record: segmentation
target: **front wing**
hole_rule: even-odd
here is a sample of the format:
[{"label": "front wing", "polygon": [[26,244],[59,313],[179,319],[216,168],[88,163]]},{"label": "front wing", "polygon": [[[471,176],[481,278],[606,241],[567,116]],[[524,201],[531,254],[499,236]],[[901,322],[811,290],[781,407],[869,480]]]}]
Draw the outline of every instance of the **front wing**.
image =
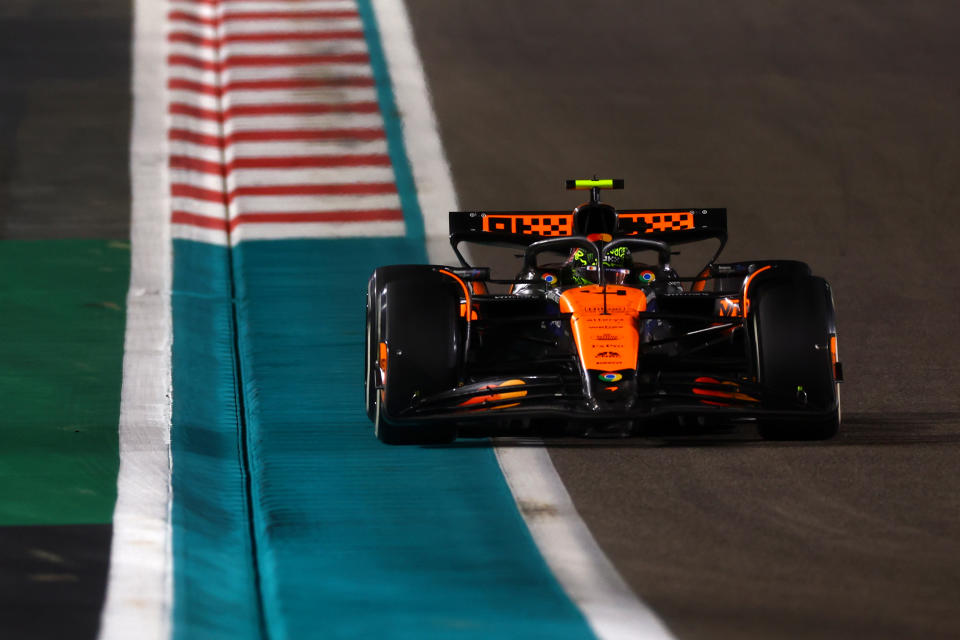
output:
[{"label": "front wing", "polygon": [[412,424],[437,421],[454,421],[458,423],[472,423],[543,417],[589,422],[596,421],[640,420],[660,417],[716,415],[731,419],[748,418],[828,418],[837,411],[836,400],[831,407],[813,409],[798,402],[795,408],[773,410],[764,408],[755,385],[739,380],[735,391],[730,380],[714,378],[716,382],[692,381],[663,381],[655,387],[648,388],[640,387],[630,400],[619,405],[597,404],[580,391],[580,382],[560,376],[526,376],[513,378],[496,378],[466,385],[416,400],[409,409],[396,416],[390,416],[391,422]]}]

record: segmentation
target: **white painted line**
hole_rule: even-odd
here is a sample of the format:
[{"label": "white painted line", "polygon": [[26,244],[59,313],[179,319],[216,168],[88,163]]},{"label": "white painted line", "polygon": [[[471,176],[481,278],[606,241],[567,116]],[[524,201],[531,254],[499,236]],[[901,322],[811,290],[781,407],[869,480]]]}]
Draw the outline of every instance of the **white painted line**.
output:
[{"label": "white painted line", "polygon": [[226,148],[226,156],[228,160],[234,157],[256,157],[314,155],[341,155],[345,153],[358,154],[365,154],[388,153],[388,148],[385,140],[349,140],[327,141],[313,141],[252,142],[235,143]]},{"label": "white painted line", "polygon": [[375,89],[371,87],[333,87],[327,88],[287,90],[258,90],[254,91],[238,90],[232,90],[225,92],[224,99],[228,106],[256,104],[285,104],[304,103],[325,104],[371,102],[377,101],[378,97]]},{"label": "white painted line", "polygon": [[322,211],[372,210],[387,209],[400,209],[400,200],[396,194],[358,196],[352,195],[298,196],[278,196],[272,195],[256,196],[246,195],[235,200],[230,206],[230,217],[234,219],[238,214],[264,212],[291,213],[304,213]]},{"label": "white painted line", "polygon": [[[497,447],[495,451],[505,478],[532,535],[547,563],[563,588],[580,609],[594,633],[603,640],[667,639],[672,637],[656,616],[634,595],[599,547],[577,512],[542,443],[527,447]],[[452,254],[448,242],[448,212],[458,208],[449,167],[445,159],[420,62],[402,0],[372,0],[399,110],[403,115],[405,144],[415,178],[427,235],[430,261],[436,264],[450,263]]]},{"label": "white painted line", "polygon": [[216,121],[181,115],[172,115],[170,118],[171,128],[188,131],[192,133],[200,134],[218,137],[222,134],[220,124]]},{"label": "white painted line", "polygon": [[495,450],[500,467],[534,539],[545,559],[565,591],[581,610],[596,635],[603,640],[665,640],[673,637],[655,614],[636,597],[599,547],[579,515],[553,465],[542,441],[528,439],[523,441],[504,438],[495,440],[507,446],[498,446]]},{"label": "white painted line", "polygon": [[181,224],[171,224],[171,230],[172,236],[177,239],[188,240],[221,246],[226,246],[228,243],[228,235],[226,231],[199,227],[193,225]]},{"label": "white painted line", "polygon": [[403,236],[405,231],[404,223],[400,221],[382,221],[374,223],[368,222],[344,223],[302,223],[240,224],[230,235],[230,241],[234,246],[240,241],[307,238],[362,237],[382,237]]},{"label": "white painted line", "polygon": [[169,148],[171,155],[178,156],[187,156],[191,158],[217,163],[221,162],[225,155],[218,147],[201,145],[175,140],[169,143]]},{"label": "white painted line", "polygon": [[[363,167],[323,168],[235,169],[227,175],[225,183],[229,193],[238,188],[297,185],[301,186],[376,183],[392,183],[394,179],[392,167],[388,166]],[[202,173],[186,169],[173,169],[170,173],[173,184],[182,184],[218,192],[224,187],[224,179],[218,174]]]},{"label": "white painted line", "polygon": [[[373,0],[373,6],[394,92],[397,109],[401,113],[405,147],[410,161],[420,205],[423,215],[427,238],[446,238],[448,234],[448,211],[457,209],[457,200],[450,171],[440,139],[419,54],[415,46],[406,8],[401,0]],[[448,247],[447,256],[438,263],[450,263],[453,254]]]},{"label": "white painted line", "polygon": [[319,0],[315,1],[301,0],[294,2],[268,2],[262,1],[240,2],[229,2],[216,5],[200,4],[195,2],[172,0],[169,5],[171,10],[188,12],[194,15],[227,15],[241,13],[270,11],[289,12],[330,11],[356,11],[356,3],[352,0]]},{"label": "white painted line", "polygon": [[[232,20],[227,23],[230,34],[247,34],[305,32],[324,31],[336,31],[362,29],[362,21],[358,18],[349,17],[339,18],[301,18],[295,19],[245,20]],[[216,37],[220,34],[215,26],[193,23],[182,20],[174,20],[171,25],[172,30],[178,32],[188,32],[207,37]]]},{"label": "white painted line", "polygon": [[233,56],[280,56],[284,55],[297,56],[321,55],[365,54],[368,50],[364,39],[324,39],[322,40],[300,40],[265,42],[227,42],[218,47],[210,46],[203,46],[182,42],[174,42],[170,44],[170,53],[208,61],[216,61]]},{"label": "white painted line", "polygon": [[392,167],[388,165],[371,167],[317,168],[248,169],[237,169],[227,175],[226,187],[231,191],[239,187],[302,185],[358,184],[367,183],[394,183],[394,175]]},{"label": "white painted line", "polygon": [[174,140],[169,143],[171,155],[188,157],[218,163],[222,160],[228,162],[234,159],[307,156],[327,156],[387,154],[388,148],[385,140],[289,141],[281,141],[238,143],[227,145],[222,153],[219,147]]},{"label": "white painted line", "polygon": [[[314,80],[328,78],[359,77],[371,77],[372,73],[371,67],[364,63],[319,63],[310,65],[253,67],[236,67],[230,68],[230,82],[287,79],[301,79]],[[174,77],[210,85],[218,85],[217,71],[200,69],[185,65],[179,65],[171,70]]]},{"label": "white painted line", "polygon": [[172,544],[170,506],[171,345],[172,341],[170,228],[168,223],[169,195],[166,160],[165,34],[164,3],[147,0],[135,0],[133,94],[134,108],[131,147],[132,205],[130,290],[128,294],[119,433],[120,462],[108,583],[99,636],[102,640],[165,640],[170,637],[172,601]]},{"label": "white painted line", "polygon": [[195,215],[204,216],[216,220],[224,220],[224,208],[222,204],[192,198],[180,197],[175,197],[171,199],[171,211],[185,211]]},{"label": "white painted line", "polygon": [[228,243],[228,236],[227,232],[222,230],[210,229],[187,224],[179,224],[175,223],[171,225],[171,231],[173,238],[180,240],[186,240],[221,246],[226,246]]},{"label": "white painted line", "polygon": [[171,77],[178,80],[193,82],[213,86],[217,86],[219,77],[216,71],[199,69],[192,67],[184,66],[171,70]]},{"label": "white painted line", "polygon": [[383,128],[383,121],[380,113],[346,113],[274,115],[262,116],[238,116],[225,120],[224,129],[227,134],[238,131],[263,130],[342,129],[371,128]]},{"label": "white painted line", "polygon": [[[221,176],[216,174],[203,173],[187,170],[174,169],[169,172],[170,178],[173,184],[183,184],[211,191],[221,191],[223,183]],[[222,220],[222,205],[220,217]]]},{"label": "white painted line", "polygon": [[287,131],[337,129],[373,129],[382,130],[383,122],[379,113],[362,114],[350,113],[332,113],[319,115],[241,116],[224,121],[223,132],[218,121],[177,114],[171,118],[173,128],[186,130],[194,133],[217,136],[224,132],[228,134],[235,132],[246,131],[281,130]]}]

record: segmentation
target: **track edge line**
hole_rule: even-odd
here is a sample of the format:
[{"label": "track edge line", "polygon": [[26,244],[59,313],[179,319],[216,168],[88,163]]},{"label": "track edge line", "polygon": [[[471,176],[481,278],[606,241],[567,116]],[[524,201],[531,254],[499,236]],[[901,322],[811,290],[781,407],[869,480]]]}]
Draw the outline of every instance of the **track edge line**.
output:
[{"label": "track edge line", "polygon": [[135,0],[132,51],[133,62],[132,85],[134,100],[130,142],[131,210],[131,272],[127,303],[119,432],[119,467],[107,590],[100,622],[99,639],[118,640],[135,637],[147,640],[167,640],[172,632],[171,614],[173,602],[170,433],[172,410],[171,346],[172,342],[171,288],[172,270],[169,187],[166,103],[166,33],[163,3]]},{"label": "track edge line", "polygon": [[598,638],[605,640],[649,639],[664,640],[673,638],[662,621],[632,591],[600,548],[578,513],[541,440],[524,439],[520,446],[496,446],[498,442],[505,444],[516,444],[515,439],[495,438],[494,443],[497,460],[519,510],[537,546],[560,585],[577,606]]},{"label": "track edge line", "polygon": [[[633,593],[599,547],[577,512],[542,443],[532,447],[509,448],[497,447],[494,439],[497,461],[518,508],[540,552],[563,589],[580,610],[593,632],[602,640],[639,639],[663,640],[673,638],[659,618]],[[447,241],[447,213],[458,208],[451,170],[444,152],[421,61],[403,0],[368,0],[373,7],[398,109],[402,115],[405,150],[410,161],[423,220],[430,263],[444,264],[454,257]],[[524,508],[528,501],[551,504],[557,511],[557,517],[543,518]]]}]

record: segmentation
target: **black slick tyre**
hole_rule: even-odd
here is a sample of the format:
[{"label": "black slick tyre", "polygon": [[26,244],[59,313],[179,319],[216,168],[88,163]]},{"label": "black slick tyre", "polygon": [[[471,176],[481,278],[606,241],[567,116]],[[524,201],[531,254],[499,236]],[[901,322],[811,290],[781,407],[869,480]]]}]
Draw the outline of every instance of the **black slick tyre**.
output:
[{"label": "black slick tyre", "polygon": [[365,412],[372,422],[375,418],[376,409],[375,404],[380,384],[379,357],[379,328],[382,314],[379,305],[385,286],[392,281],[405,278],[410,278],[429,281],[435,281],[438,275],[432,267],[425,265],[393,265],[377,268],[368,280],[365,313],[366,331],[364,365],[364,382]]},{"label": "black slick tyre", "polygon": [[830,347],[831,338],[834,334],[834,311],[829,287],[823,279],[809,276],[772,279],[751,290],[748,329],[752,331],[753,352],[758,379],[762,387],[763,409],[797,412],[795,416],[762,418],[759,422],[760,436],[772,440],[820,440],[832,438],[838,431],[840,424],[839,394]]},{"label": "black slick tyre", "polygon": [[379,360],[378,325],[377,318],[378,314],[375,275],[369,280],[365,309],[365,346],[364,379],[365,408],[368,419],[374,420],[376,412],[376,401],[379,383]]},{"label": "black slick tyre", "polygon": [[432,272],[421,277],[409,277],[390,281],[382,288],[378,304],[378,329],[377,350],[381,341],[387,344],[386,372],[381,391],[374,396],[374,419],[376,436],[383,442],[390,444],[435,444],[452,442],[456,436],[456,429],[452,422],[418,421],[409,417],[416,400],[457,386],[463,338],[459,310],[460,297],[454,281],[446,276]]}]

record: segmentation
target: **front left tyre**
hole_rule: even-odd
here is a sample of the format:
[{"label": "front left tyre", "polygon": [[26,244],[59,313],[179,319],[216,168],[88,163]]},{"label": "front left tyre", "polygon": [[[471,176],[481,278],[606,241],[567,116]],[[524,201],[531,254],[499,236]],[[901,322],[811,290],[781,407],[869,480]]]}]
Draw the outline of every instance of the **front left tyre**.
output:
[{"label": "front left tyre", "polygon": [[[452,442],[457,435],[453,422],[417,421],[413,414],[416,401],[457,386],[463,347],[463,329],[460,314],[460,298],[455,281],[434,271],[403,275],[384,284],[375,303],[375,314],[367,313],[368,411],[372,389],[372,418],[377,436],[381,441],[391,444],[431,444]],[[381,375],[380,358],[381,343],[385,345],[385,366]]]}]

